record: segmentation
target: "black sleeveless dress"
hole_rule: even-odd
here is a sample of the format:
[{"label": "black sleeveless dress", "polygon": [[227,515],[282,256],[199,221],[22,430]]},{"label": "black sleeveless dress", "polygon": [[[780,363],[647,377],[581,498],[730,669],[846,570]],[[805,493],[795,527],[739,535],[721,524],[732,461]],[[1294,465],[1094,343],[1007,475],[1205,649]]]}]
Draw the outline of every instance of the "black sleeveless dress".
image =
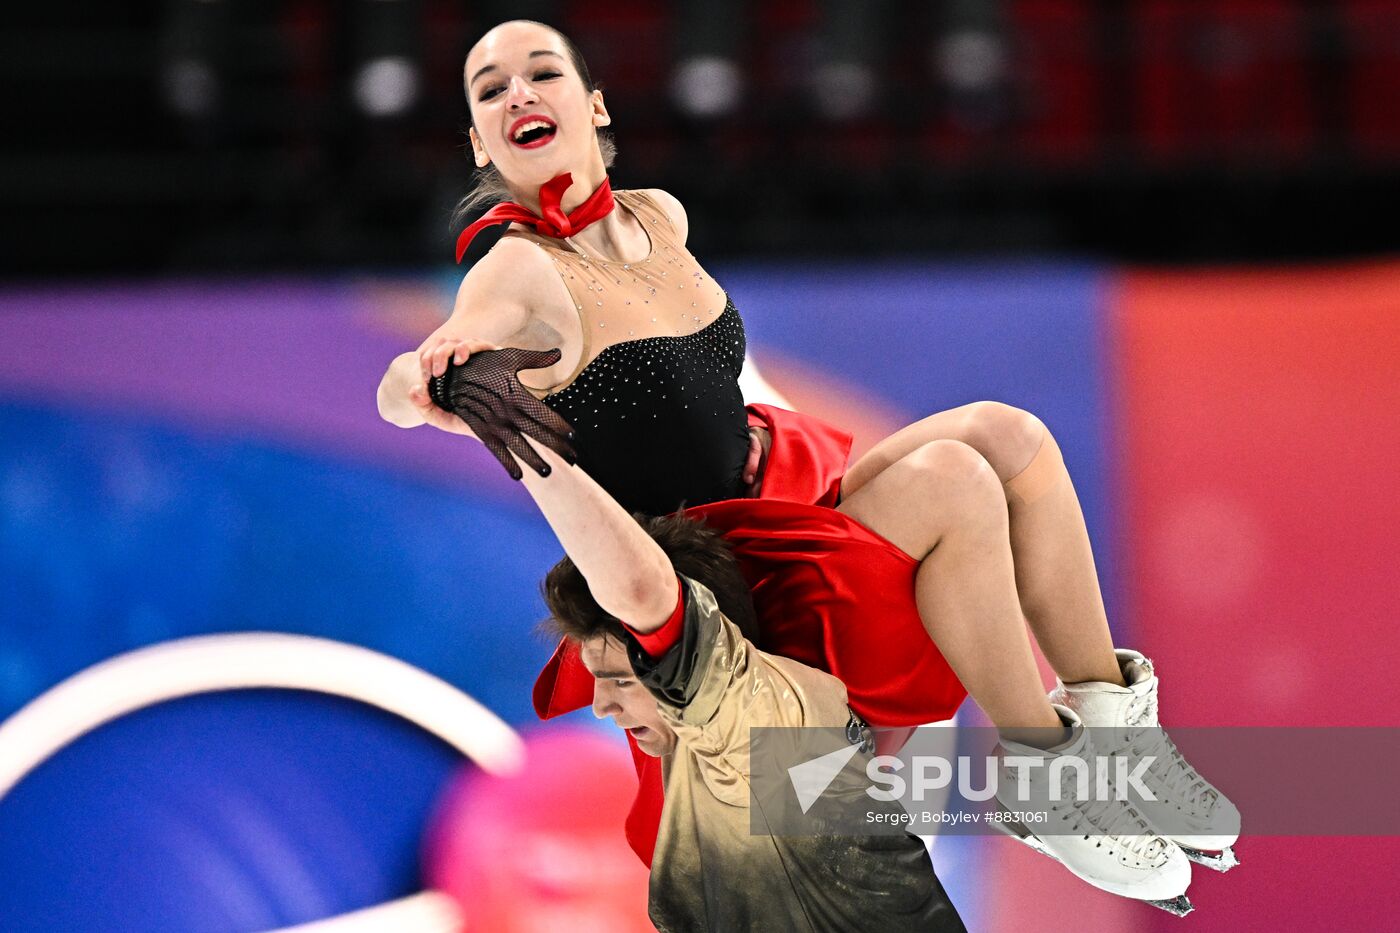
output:
[{"label": "black sleeveless dress", "polygon": [[698,505],[742,496],[742,473],[749,451],[748,421],[738,380],[746,352],[743,322],[731,301],[720,316],[692,335],[643,338],[610,345],[585,367],[568,387],[543,401],[574,426],[579,465],[628,510],[653,515],[668,514],[683,505]]}]

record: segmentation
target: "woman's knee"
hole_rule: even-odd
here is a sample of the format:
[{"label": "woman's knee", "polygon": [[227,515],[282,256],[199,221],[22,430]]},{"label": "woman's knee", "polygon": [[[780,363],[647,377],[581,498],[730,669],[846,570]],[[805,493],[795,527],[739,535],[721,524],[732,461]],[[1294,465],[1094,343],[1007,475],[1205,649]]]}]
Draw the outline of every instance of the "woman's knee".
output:
[{"label": "woman's knee", "polygon": [[965,509],[977,510],[984,507],[997,506],[1004,508],[1005,500],[999,477],[987,459],[971,445],[957,440],[939,439],[924,444],[905,457],[899,464],[909,472],[909,480],[926,493],[920,500],[941,511],[950,512]]},{"label": "woman's knee", "polygon": [[977,529],[993,530],[1007,523],[1007,507],[1003,489],[995,472],[980,453],[960,440],[938,439],[918,446],[884,470],[870,483],[841,504],[840,509],[889,540],[920,561],[949,533]]},{"label": "woman's knee", "polygon": [[1031,462],[1044,440],[1047,430],[1043,422],[1030,412],[997,401],[982,401],[966,406],[964,434],[969,444],[984,456],[1003,483],[1014,477]]}]

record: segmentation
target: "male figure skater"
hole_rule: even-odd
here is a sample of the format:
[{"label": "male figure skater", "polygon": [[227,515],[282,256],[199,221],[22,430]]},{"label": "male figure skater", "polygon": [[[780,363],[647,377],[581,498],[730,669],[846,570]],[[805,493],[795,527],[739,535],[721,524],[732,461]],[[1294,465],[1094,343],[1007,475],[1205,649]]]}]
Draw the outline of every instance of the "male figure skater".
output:
[{"label": "male figure skater", "polygon": [[[527,473],[526,484],[553,525],[559,500],[569,496],[572,515],[555,527],[569,554],[550,571],[543,586],[553,631],[575,641],[594,680],[593,712],[627,730],[643,753],[661,758],[666,787],[650,882],[650,917],[659,930],[963,930],[962,924],[937,879],[922,842],[913,835],[783,836],[753,834],[750,809],[749,728],[765,726],[859,726],[840,680],[811,667],[757,650],[741,629],[754,623],[747,585],[722,538],[682,515],[649,519],[644,530],[579,469],[566,467],[543,479]],[[569,525],[584,532],[569,539]]]},{"label": "male figure skater", "polygon": [[755,620],[748,585],[722,538],[682,515],[648,520],[646,529],[571,461],[563,420],[543,426],[543,445],[510,428],[520,413],[494,410],[509,393],[476,393],[474,432],[499,455],[518,458],[531,469],[519,470],[524,484],[568,555],[548,573],[543,586],[554,630],[575,641],[594,680],[593,711],[627,731],[645,753],[662,759],[666,792],[650,882],[649,916],[661,932],[722,930],[887,931],[963,931],[964,926],[935,875],[922,841],[910,834],[854,836],[779,836],[751,831],[748,729],[759,726],[863,727],[847,704],[846,688],[837,678],[801,663],[757,650],[742,631]]}]

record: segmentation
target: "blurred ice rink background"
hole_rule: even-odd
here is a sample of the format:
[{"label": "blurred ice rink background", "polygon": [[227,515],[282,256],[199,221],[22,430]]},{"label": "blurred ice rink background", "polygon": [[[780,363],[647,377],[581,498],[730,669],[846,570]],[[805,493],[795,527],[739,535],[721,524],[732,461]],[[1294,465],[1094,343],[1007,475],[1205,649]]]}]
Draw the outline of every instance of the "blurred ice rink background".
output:
[{"label": "blurred ice rink background", "polygon": [[[529,501],[471,441],[380,422],[373,393],[385,366],[445,318],[458,282],[447,215],[469,183],[460,62],[482,30],[513,15],[545,19],[573,36],[607,95],[619,148],[615,187],[665,187],[688,207],[692,250],[734,297],[763,375],[799,407],[853,430],[860,449],[922,414],[992,398],[1036,412],[1056,434],[1084,505],[1116,637],[1157,660],[1165,725],[1400,725],[1389,672],[1400,649],[1393,608],[1400,599],[1400,224],[1400,1],[1156,0],[1113,4],[1059,0],[461,3],[433,0],[174,0],[141,4],[12,4],[0,29],[0,199],[6,227],[0,281],[0,720],[69,677],[130,651],[217,632],[310,635],[409,663],[473,697],[524,735],[536,781],[499,783],[432,727],[437,702],[389,711],[373,699],[287,687],[188,694],[84,730],[0,797],[0,930],[255,931],[315,923],[394,903],[400,919],[358,914],[369,929],[491,928],[620,929],[644,920],[644,875],[598,831],[599,789],[630,768],[622,745],[580,718],[548,731],[534,723],[527,692],[550,647],[533,636],[539,579],[559,550]],[[1249,837],[1247,812],[1237,871],[1196,874],[1185,921],[1096,892],[1009,840],[949,838],[934,847],[940,873],[971,929],[1400,929],[1395,839]],[[475,820],[477,848],[423,842],[454,820]],[[549,780],[582,760],[593,782]]]}]

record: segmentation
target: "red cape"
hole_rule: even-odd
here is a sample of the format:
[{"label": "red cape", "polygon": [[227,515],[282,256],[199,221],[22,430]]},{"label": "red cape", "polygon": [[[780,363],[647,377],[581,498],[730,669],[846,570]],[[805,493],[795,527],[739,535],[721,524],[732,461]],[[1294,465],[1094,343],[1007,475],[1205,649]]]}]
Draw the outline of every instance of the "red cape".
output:
[{"label": "red cape", "polygon": [[[751,585],[760,629],[759,647],[834,674],[846,684],[851,707],[873,725],[884,727],[912,726],[950,718],[967,694],[923,628],[915,603],[914,577],[920,563],[874,532],[834,509],[852,443],[850,435],[815,418],[769,406],[750,405],[750,424],[767,428],[772,437],[760,498],[727,500],[686,509],[726,537]],[[537,713],[546,720],[592,703],[593,679],[579,659],[575,645],[564,640],[535,683],[533,698]],[[630,844],[650,866],[663,800],[660,762],[631,745],[641,784],[625,827]]]}]

